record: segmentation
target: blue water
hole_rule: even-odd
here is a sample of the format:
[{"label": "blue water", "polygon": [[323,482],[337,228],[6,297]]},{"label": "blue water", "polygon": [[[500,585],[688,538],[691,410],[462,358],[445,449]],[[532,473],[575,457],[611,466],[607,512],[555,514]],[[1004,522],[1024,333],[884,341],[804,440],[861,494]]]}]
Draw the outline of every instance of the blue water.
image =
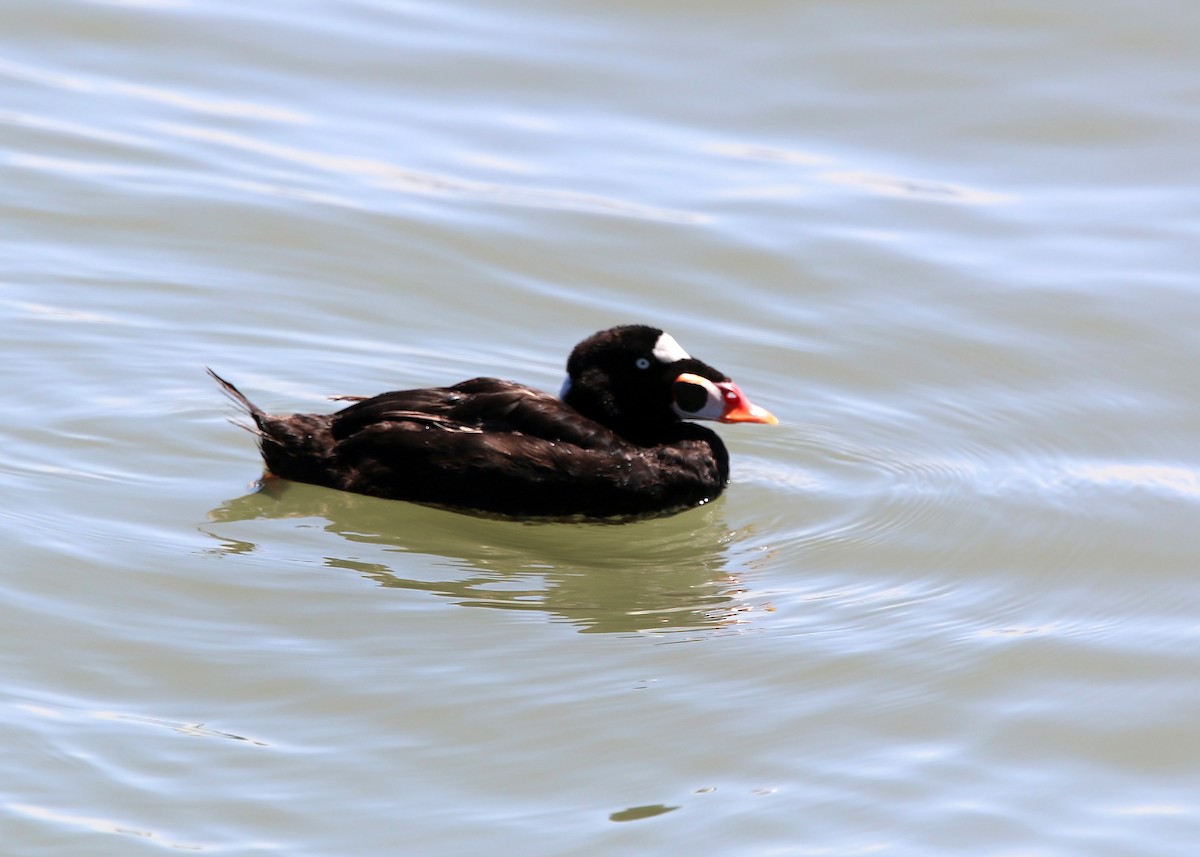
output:
[{"label": "blue water", "polygon": [[[336,2],[251,5],[197,0],[0,2],[0,315],[5,423],[0,708],[9,727],[0,808],[5,854],[122,855],[174,851],[289,855],[709,853],[727,855],[1191,855],[1200,836],[1195,790],[1200,537],[1196,120],[1198,12],[1175,4],[954,7],[916,0],[888,4],[772,3],[745,9],[649,5]],[[734,481],[717,503],[670,518],[617,526],[500,522],[296,485],[260,490],[257,451],[201,367],[211,365],[272,411],[333,409],[328,398],[497,375],[556,390],[570,346],[594,330],[629,321],[660,325],[780,417],[780,427],[724,426]]]}]

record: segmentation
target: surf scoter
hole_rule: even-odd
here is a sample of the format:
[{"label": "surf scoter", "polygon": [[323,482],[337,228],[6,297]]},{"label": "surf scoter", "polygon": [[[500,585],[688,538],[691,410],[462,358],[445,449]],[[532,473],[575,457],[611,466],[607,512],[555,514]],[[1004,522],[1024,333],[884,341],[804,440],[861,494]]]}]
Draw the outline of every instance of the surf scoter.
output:
[{"label": "surf scoter", "polygon": [[776,424],[776,417],[750,402],[728,376],[689,355],[670,335],[650,326],[629,325],[598,332],[575,347],[567,363],[568,375],[559,398],[514,382],[481,377],[448,387],[391,392],[360,400],[333,414],[268,415],[209,368],[209,373],[252,419],[268,472],[279,477],[374,496],[512,516],[587,517],[637,516],[678,511],[716,499],[729,480],[728,452],[717,434],[686,419]]}]

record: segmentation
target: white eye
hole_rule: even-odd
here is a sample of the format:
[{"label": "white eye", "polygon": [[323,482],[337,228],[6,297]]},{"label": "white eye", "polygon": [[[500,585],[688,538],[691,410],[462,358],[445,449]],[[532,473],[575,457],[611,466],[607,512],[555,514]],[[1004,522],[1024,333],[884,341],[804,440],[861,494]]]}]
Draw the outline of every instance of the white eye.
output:
[{"label": "white eye", "polygon": [[650,368],[651,362],[648,358],[642,357],[636,360],[636,365],[638,369],[645,369]]}]

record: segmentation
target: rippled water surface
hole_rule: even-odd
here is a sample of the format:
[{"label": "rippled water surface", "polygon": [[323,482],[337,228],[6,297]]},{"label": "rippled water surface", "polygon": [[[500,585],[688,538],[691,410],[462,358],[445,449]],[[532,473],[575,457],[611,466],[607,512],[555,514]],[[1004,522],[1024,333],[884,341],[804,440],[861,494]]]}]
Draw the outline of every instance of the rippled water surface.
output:
[{"label": "rippled water surface", "polygon": [[[1200,334],[1200,5],[1181,3],[944,4],[925,0],[730,4],[159,0],[0,0],[0,324],[4,333],[0,713],[7,728],[0,802],[4,854],[133,855],[185,851],[238,855],[683,854],[760,855],[1193,855],[1200,838]],[[782,418],[781,427],[721,427],[733,454],[733,484],[718,502],[674,517],[616,526],[488,520],[297,485],[257,491],[258,455],[202,367],[210,364],[270,410],[332,409],[327,398],[497,374],[555,390],[570,346],[596,329],[633,320],[662,326]]]}]

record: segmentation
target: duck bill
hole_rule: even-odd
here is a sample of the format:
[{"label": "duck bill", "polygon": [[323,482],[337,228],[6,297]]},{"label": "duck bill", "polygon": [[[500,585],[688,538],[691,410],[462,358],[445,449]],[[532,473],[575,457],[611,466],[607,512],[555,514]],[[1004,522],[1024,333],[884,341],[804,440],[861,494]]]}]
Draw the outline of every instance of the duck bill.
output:
[{"label": "duck bill", "polygon": [[753,423],[773,425],[778,425],[778,419],[767,410],[751,402],[734,382],[722,382],[715,385],[721,392],[724,404],[724,409],[717,421],[725,423]]}]

